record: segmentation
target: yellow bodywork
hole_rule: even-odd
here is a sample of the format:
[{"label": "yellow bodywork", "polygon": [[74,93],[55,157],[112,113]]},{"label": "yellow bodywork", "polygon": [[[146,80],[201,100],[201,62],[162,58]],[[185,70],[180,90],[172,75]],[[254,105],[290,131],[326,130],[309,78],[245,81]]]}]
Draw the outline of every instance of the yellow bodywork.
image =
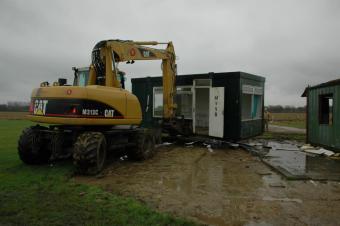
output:
[{"label": "yellow bodywork", "polygon": [[125,117],[121,119],[91,118],[78,118],[56,117],[51,117],[40,115],[28,115],[28,119],[35,122],[54,124],[81,125],[137,125],[141,123],[142,115],[139,101],[136,96],[125,90],[120,88],[102,86],[90,85],[85,87],[69,86],[42,87],[33,90],[32,95],[32,99],[82,99],[98,101],[113,107]]},{"label": "yellow bodywork", "polygon": [[[176,105],[174,104],[176,69],[175,58],[176,58],[172,42],[165,43],[151,42],[140,42],[116,40],[108,40],[97,43],[92,53],[92,58],[97,60],[92,62],[89,68],[89,77],[86,86],[49,86],[43,87],[33,90],[31,100],[39,99],[43,100],[48,99],[79,99],[96,101],[107,105],[113,108],[121,114],[121,118],[66,117],[69,115],[64,115],[61,117],[56,117],[32,113],[28,118],[32,121],[44,123],[70,125],[137,125],[141,123],[142,117],[140,104],[136,96],[121,88],[121,86],[117,78],[118,72],[117,63],[125,61],[150,60],[162,60],[163,84],[163,98],[164,118],[167,120],[174,118]],[[157,49],[144,46],[146,45],[157,45],[159,44],[165,44],[168,46],[164,49]],[[99,78],[105,77],[104,83],[99,85]],[[100,63],[98,65],[98,58]]]}]

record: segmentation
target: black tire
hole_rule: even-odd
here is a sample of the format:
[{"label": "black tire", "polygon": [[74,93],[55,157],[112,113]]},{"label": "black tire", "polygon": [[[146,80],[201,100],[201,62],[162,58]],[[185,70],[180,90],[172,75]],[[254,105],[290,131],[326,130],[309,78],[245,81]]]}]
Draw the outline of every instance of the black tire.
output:
[{"label": "black tire", "polygon": [[129,156],[131,158],[138,161],[149,159],[153,157],[155,153],[155,140],[153,135],[152,132],[151,132],[147,130],[143,130],[138,132],[135,137],[136,146],[134,148],[130,149]]},{"label": "black tire", "polygon": [[46,149],[45,146],[45,142],[43,141],[41,133],[37,130],[34,129],[34,127],[30,127],[23,130],[18,142],[18,153],[20,158],[24,163],[29,164],[41,164],[46,163],[49,161],[51,153],[50,152],[47,147]]},{"label": "black tire", "polygon": [[99,132],[85,132],[80,134],[77,139],[74,145],[73,156],[74,164],[77,168],[78,172],[81,174],[90,175],[94,175],[98,173],[103,169],[105,165],[107,148],[105,136]]}]

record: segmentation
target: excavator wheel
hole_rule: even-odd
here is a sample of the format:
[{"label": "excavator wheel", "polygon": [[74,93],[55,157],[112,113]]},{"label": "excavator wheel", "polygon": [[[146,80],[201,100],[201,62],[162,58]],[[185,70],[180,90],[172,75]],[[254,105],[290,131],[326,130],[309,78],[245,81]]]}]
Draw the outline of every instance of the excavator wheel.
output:
[{"label": "excavator wheel", "polygon": [[74,163],[77,168],[79,173],[87,175],[94,175],[100,172],[104,167],[106,159],[107,145],[105,137],[102,133],[98,132],[85,132],[80,134],[77,139],[74,145],[73,155]]},{"label": "excavator wheel", "polygon": [[138,161],[145,160],[151,158],[155,153],[155,140],[153,134],[150,130],[145,129],[145,130],[140,131],[136,134],[134,140],[135,138],[136,145],[134,148],[130,149],[129,156],[131,158]]},{"label": "excavator wheel", "polygon": [[24,129],[19,139],[18,144],[18,153],[20,158],[24,163],[29,164],[40,164],[47,163],[49,159],[51,154],[49,150],[48,149],[44,147],[44,142],[41,135],[38,130],[34,127],[30,127],[25,129]]}]

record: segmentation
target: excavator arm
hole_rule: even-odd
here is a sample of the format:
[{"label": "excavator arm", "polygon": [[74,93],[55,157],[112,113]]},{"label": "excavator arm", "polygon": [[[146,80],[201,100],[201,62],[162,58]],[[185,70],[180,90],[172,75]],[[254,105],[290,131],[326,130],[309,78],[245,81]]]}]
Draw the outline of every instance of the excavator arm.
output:
[{"label": "excavator arm", "polygon": [[[98,84],[98,79],[103,79],[105,82],[105,86],[120,88],[120,84],[116,76],[118,72],[115,64],[119,62],[145,60],[162,60],[163,86],[163,103],[164,111],[163,116],[166,121],[174,118],[175,114],[176,105],[174,102],[175,90],[176,92],[175,82],[177,71],[177,67],[175,62],[176,58],[174,48],[172,42],[165,43],[161,43],[153,41],[142,42],[134,41],[112,40],[97,42],[92,52],[92,63],[90,67],[89,84],[90,85]],[[159,49],[148,47],[151,46],[159,45],[162,44],[167,44],[166,49]]]}]

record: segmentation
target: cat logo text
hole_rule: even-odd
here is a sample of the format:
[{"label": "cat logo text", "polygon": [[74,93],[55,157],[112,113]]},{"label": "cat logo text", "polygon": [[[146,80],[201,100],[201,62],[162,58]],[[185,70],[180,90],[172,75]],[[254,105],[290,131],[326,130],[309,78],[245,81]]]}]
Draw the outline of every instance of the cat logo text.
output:
[{"label": "cat logo text", "polygon": [[34,109],[33,111],[34,115],[45,115],[46,113],[46,108],[48,101],[49,100],[35,100],[34,105]]}]

